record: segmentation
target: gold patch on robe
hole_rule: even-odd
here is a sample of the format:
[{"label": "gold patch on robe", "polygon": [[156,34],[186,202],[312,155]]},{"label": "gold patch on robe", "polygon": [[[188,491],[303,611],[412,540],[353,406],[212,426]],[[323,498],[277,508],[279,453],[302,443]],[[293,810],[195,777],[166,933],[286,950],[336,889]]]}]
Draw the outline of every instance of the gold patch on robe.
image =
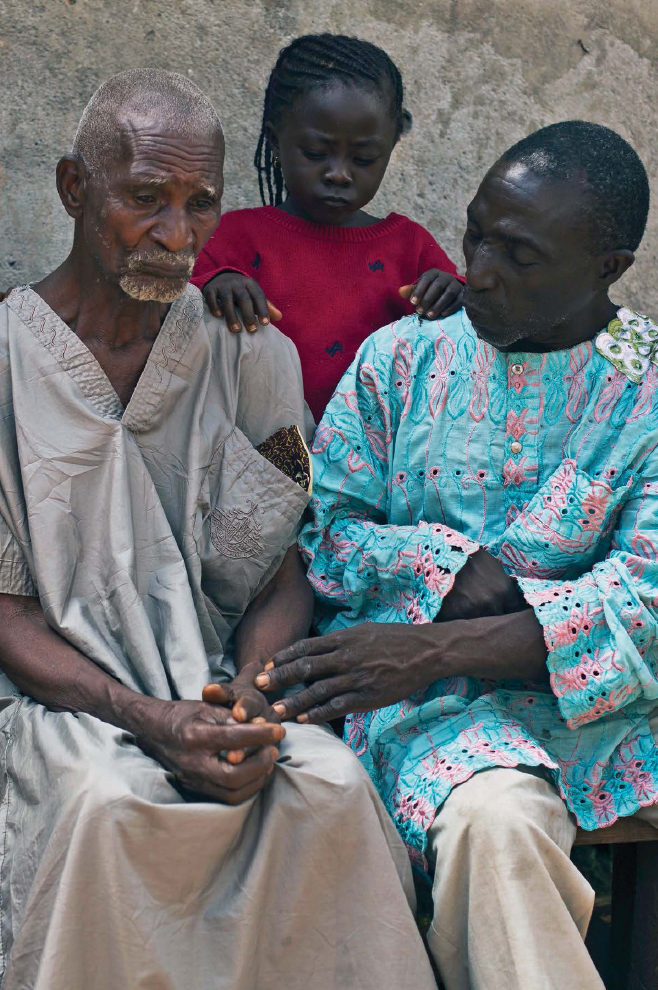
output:
[{"label": "gold patch on robe", "polygon": [[312,494],[312,465],[308,448],[298,427],[294,425],[287,428],[282,428],[256,447],[259,453],[290,479],[301,486],[308,494]]}]

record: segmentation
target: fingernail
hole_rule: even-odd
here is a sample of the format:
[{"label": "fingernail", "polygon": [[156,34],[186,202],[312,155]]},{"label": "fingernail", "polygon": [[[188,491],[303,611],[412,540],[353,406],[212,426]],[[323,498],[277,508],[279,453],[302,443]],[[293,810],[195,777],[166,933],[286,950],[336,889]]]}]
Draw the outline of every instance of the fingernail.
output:
[{"label": "fingernail", "polygon": [[416,312],[418,315],[422,315],[424,313],[424,309],[421,307],[417,307]]},{"label": "fingernail", "polygon": [[306,714],[300,714],[297,718],[297,722],[303,723],[308,721],[308,715]]},{"label": "fingernail", "polygon": [[272,707],[275,712],[282,718],[285,713],[285,706],[279,703],[275,703]]},{"label": "fingernail", "polygon": [[270,670],[274,668],[274,662],[271,660],[264,665],[264,669],[265,671]]},{"label": "fingernail", "polygon": [[435,315],[433,311],[429,311],[427,314],[428,317],[433,318],[434,318],[434,314]]},{"label": "fingernail", "polygon": [[413,296],[410,298],[410,302],[415,305],[418,301],[418,297],[417,296]]},{"label": "fingernail", "polygon": [[257,716],[252,719],[252,724],[258,724],[265,723],[266,721],[265,717],[261,716]]},{"label": "fingernail", "polygon": [[241,325],[233,323],[235,324],[231,324],[231,330],[235,332],[240,330],[240,326]]},{"label": "fingernail", "polygon": [[261,324],[264,325],[268,325],[270,321],[269,320],[268,318],[262,318],[261,320]]},{"label": "fingernail", "polygon": [[261,673],[255,679],[255,684],[260,687],[267,687],[270,682],[270,678],[267,674]]}]

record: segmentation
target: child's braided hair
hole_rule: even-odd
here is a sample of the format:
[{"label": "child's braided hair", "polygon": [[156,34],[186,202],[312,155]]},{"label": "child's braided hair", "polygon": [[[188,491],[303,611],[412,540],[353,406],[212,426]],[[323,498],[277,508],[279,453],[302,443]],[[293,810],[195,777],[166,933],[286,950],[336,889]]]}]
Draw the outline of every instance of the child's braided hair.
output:
[{"label": "child's braided hair", "polygon": [[290,107],[298,96],[318,85],[326,85],[338,80],[365,84],[390,93],[392,113],[396,121],[396,140],[401,136],[406,121],[411,118],[403,108],[403,87],[401,75],[397,67],[385,51],[372,43],[349,36],[326,34],[300,36],[280,51],[266,90],[261,130],[254,159],[262,203],[277,206],[284,202],[284,180],[281,170],[273,167],[273,156],[266,132],[266,124],[276,122],[285,108]]}]

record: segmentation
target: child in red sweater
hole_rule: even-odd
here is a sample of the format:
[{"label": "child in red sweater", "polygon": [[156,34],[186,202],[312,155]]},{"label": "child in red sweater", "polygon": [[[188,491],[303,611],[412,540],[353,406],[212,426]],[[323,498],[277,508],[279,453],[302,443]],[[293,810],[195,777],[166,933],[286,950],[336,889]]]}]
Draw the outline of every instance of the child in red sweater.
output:
[{"label": "child in red sweater", "polygon": [[324,34],[300,37],[281,51],[266,90],[262,128],[255,158],[263,204],[267,190],[269,205],[226,213],[198,259],[192,281],[202,289],[210,310],[236,331],[241,330],[240,316],[248,331],[272,320],[295,342],[300,355],[307,400],[316,419],[320,418],[334,389],[362,341],[377,328],[414,311],[430,318],[455,312],[461,304],[462,285],[449,258],[424,227],[395,212],[381,220],[363,211],[379,189],[393,149],[411,118],[403,108],[403,84],[397,67],[383,50],[367,42],[344,36]]}]

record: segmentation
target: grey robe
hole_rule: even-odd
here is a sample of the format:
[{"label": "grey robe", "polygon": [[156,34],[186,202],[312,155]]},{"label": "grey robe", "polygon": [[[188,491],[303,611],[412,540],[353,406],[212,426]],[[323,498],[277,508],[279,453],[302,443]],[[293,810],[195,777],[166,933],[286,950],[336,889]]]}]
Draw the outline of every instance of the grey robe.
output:
[{"label": "grey robe", "polygon": [[[3,771],[0,823],[0,955],[4,990],[211,990],[432,988],[434,984],[403,890],[410,896],[407,857],[364,774],[348,751],[323,728],[291,726],[269,787],[239,808],[183,800],[167,772],[140,751],[129,735],[90,716],[54,713],[18,693],[4,675],[0,680],[0,741]],[[276,571],[295,535],[308,495],[253,448],[280,428],[305,424],[299,361],[293,344],[271,327],[252,335],[233,335],[203,308],[200,292],[191,286],[169,312],[126,410],[91,353],[32,289],[16,289],[0,308],[0,592],[38,596],[49,624],[98,665],[134,690],[162,698],[199,698],[204,683],[233,676],[229,638],[250,601]]]}]

